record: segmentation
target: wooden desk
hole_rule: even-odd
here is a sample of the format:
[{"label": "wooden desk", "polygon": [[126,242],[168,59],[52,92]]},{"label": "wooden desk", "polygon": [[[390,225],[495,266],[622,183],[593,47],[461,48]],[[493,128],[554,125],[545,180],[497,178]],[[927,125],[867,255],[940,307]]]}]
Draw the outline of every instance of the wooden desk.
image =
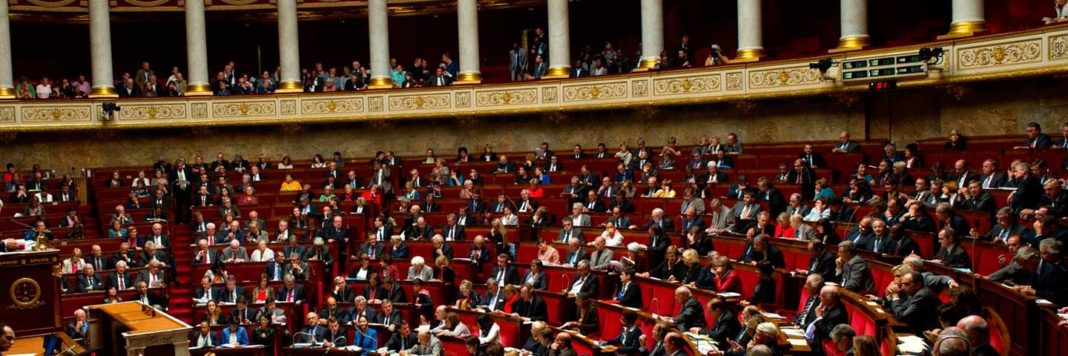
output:
[{"label": "wooden desk", "polygon": [[189,345],[188,334],[191,329],[189,325],[157,309],[154,316],[142,312],[143,305],[138,302],[125,302],[123,303],[88,306],[90,329],[90,338],[85,341],[91,350],[104,352],[104,354],[119,355],[125,348],[125,354],[129,356],[155,352],[185,356],[189,355]]},{"label": "wooden desk", "polygon": [[327,355],[356,356],[363,355],[365,351],[356,351],[340,348],[300,348],[286,347],[288,348],[283,348],[281,354],[289,356],[318,355]]},{"label": "wooden desk", "polygon": [[248,345],[250,346],[236,347],[224,347],[208,349],[199,349],[189,350],[189,354],[192,356],[201,356],[210,353],[221,356],[224,355],[261,356],[267,356],[267,349],[261,345]]},{"label": "wooden desk", "polygon": [[[44,353],[43,343],[46,336],[37,336],[33,337],[15,339],[13,347],[6,353],[10,355],[19,354],[32,354],[39,355]],[[69,350],[65,354],[72,353],[76,355],[86,354],[88,352],[83,346],[72,339],[64,332],[57,332],[52,334],[60,339],[60,345],[54,350],[57,354],[65,350]]]}]

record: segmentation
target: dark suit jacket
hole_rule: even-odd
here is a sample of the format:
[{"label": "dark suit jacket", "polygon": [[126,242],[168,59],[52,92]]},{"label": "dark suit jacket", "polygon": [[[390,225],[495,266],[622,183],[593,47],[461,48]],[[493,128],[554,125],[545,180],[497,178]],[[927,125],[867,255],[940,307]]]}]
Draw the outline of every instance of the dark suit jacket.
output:
[{"label": "dark suit jacket", "polygon": [[638,353],[642,346],[639,339],[643,334],[642,329],[636,325],[634,325],[629,328],[621,326],[619,335],[611,340],[606,340],[606,344],[616,346],[617,354],[633,354]]},{"label": "dark suit jacket", "polygon": [[1033,138],[1028,137],[1025,141],[1025,145],[1027,148],[1038,149],[1043,149],[1050,148],[1053,143],[1051,139],[1047,134],[1039,133]]},{"label": "dark suit jacket", "polygon": [[702,329],[699,333],[703,335],[707,335],[721,345],[728,345],[727,340],[729,338],[733,338],[741,328],[741,325],[737,317],[734,312],[727,310],[729,311],[724,311],[716,321],[714,326],[709,330]]},{"label": "dark suit jacket", "polygon": [[975,210],[984,211],[993,214],[997,208],[996,203],[992,195],[986,192],[982,192],[979,196],[964,200],[963,204],[963,208],[969,210]]},{"label": "dark suit jacket", "polygon": [[836,276],[839,284],[846,289],[859,293],[865,292],[874,288],[874,281],[870,270],[863,258],[858,255],[843,264],[841,274]]},{"label": "dark suit jacket", "polygon": [[[107,282],[105,286],[107,288],[113,287],[118,288],[119,284],[119,279],[120,277],[118,273],[113,272],[108,275]],[[136,287],[131,283],[132,281],[129,273],[124,273],[121,277],[123,280],[124,286],[128,289]]]},{"label": "dark suit jacket", "polygon": [[935,256],[934,258],[942,261],[942,264],[949,267],[958,268],[971,268],[972,264],[969,257],[964,249],[959,246],[955,245],[950,248],[952,249],[941,248]]},{"label": "dark suit jacket", "polygon": [[513,307],[513,311],[523,317],[527,317],[534,321],[546,321],[548,316],[547,308],[545,302],[539,297],[535,295],[529,302],[522,299],[517,300]]},{"label": "dark suit jacket", "polygon": [[388,324],[386,319],[387,315],[386,313],[382,312],[377,313],[373,322],[386,325],[399,326],[400,321],[403,319],[399,311],[395,309],[394,311],[387,316],[389,317]]},{"label": "dark suit jacket", "polygon": [[418,344],[418,338],[416,334],[411,331],[407,336],[403,336],[399,333],[394,333],[386,344],[385,346],[388,350],[393,351],[398,351],[407,350],[413,346]]},{"label": "dark suit jacket", "polygon": [[[815,330],[812,345],[822,345],[823,341],[830,340],[830,333],[833,328],[840,324],[849,324],[849,316],[846,309],[842,303],[839,302],[823,311],[823,317],[817,320],[815,314],[810,317],[813,321]],[[813,309],[813,314],[816,312]]]},{"label": "dark suit jacket", "polygon": [[[590,273],[586,278],[581,287],[578,293],[585,297],[590,298],[597,298],[598,286],[599,282],[597,278],[594,274]],[[567,290],[570,291],[575,284],[581,280],[577,275],[576,275],[570,284],[568,285]]]},{"label": "dark suit jacket", "polygon": [[624,292],[621,284],[615,296],[616,300],[618,300],[620,304],[627,307],[641,309],[644,303],[640,286],[635,282],[631,281]]},{"label": "dark suit jacket", "polygon": [[695,298],[692,297],[684,302],[678,315],[673,318],[674,321],[680,330],[687,330],[694,327],[705,327],[707,323],[701,303]]},{"label": "dark suit jacket", "polygon": [[[294,295],[294,302],[299,301],[304,301],[305,295],[303,286],[299,284],[295,284],[292,290]],[[276,301],[286,301],[288,297],[290,290],[285,286],[280,287],[276,296]]]},{"label": "dark suit jacket", "polygon": [[755,249],[750,249],[748,253],[744,255],[741,261],[746,263],[755,261],[757,262],[767,260],[776,268],[785,268],[785,259],[783,253],[774,246],[768,245],[766,252],[760,252]]},{"label": "dark suit jacket", "polygon": [[664,257],[659,265],[649,272],[650,276],[662,279],[667,279],[673,275],[678,280],[685,278],[686,269],[681,261],[677,261],[674,265],[669,265],[669,261]]},{"label": "dark suit jacket", "polygon": [[[537,290],[544,290],[547,286],[547,284],[544,272],[541,272],[534,276],[533,277],[533,282],[529,283]],[[528,271],[521,280],[521,284],[527,284],[531,279],[531,271]]]},{"label": "dark suit jacket", "polygon": [[923,287],[914,295],[897,300],[889,300],[887,307],[901,323],[906,324],[908,330],[918,334],[926,330],[930,330],[939,327],[938,319],[931,316],[938,314],[938,308],[941,302],[936,294],[928,288]]},{"label": "dark suit jacket", "polygon": [[[504,283],[507,284],[516,285],[520,284],[519,276],[517,271],[514,266],[506,266],[504,273]],[[491,274],[488,276],[496,279],[500,276],[501,270],[499,266],[495,265],[492,270]],[[502,282],[499,279],[498,282]]]},{"label": "dark suit jacket", "polygon": [[817,273],[825,278],[831,278],[835,273],[836,265],[835,261],[837,256],[825,250],[817,255],[810,257],[808,265],[809,274]]},{"label": "dark suit jacket", "polygon": [[[461,241],[466,240],[464,227],[459,225],[448,225],[442,228],[442,235],[447,241],[451,234],[454,234],[452,238],[456,241]],[[453,229],[455,232],[453,233]]]},{"label": "dark suit jacket", "polygon": [[1017,189],[1013,194],[1013,199],[1011,205],[1016,213],[1023,209],[1034,209],[1038,207],[1038,204],[1043,193],[1043,188],[1037,177],[1029,175],[1021,181]]},{"label": "dark suit jacket", "polygon": [[[194,299],[202,299],[206,293],[206,290],[203,288],[198,288],[194,293]],[[211,289],[212,299],[212,300],[217,301],[218,301],[220,297],[220,293],[217,289],[213,287],[208,287]]]},{"label": "dark suit jacket", "polygon": [[98,275],[94,275],[92,281],[84,274],[79,274],[78,279],[78,291],[80,292],[99,291],[103,290],[104,285],[102,280]]}]

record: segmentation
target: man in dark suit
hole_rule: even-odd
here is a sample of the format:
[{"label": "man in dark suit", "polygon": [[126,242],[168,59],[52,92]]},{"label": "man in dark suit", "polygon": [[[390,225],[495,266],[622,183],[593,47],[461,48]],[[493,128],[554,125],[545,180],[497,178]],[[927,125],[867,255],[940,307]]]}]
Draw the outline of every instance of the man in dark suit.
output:
[{"label": "man in dark suit", "polygon": [[849,317],[847,311],[840,300],[840,292],[837,286],[824,286],[819,293],[819,304],[814,311],[813,316],[809,317],[808,323],[801,326],[803,330],[813,329],[812,337],[809,341],[813,349],[822,348],[823,342],[831,339],[830,336],[832,329],[839,324],[849,324]]},{"label": "man in dark suit", "polygon": [[520,291],[520,298],[513,310],[514,314],[518,316],[527,318],[533,321],[548,321],[548,313],[546,303],[539,297],[535,295],[534,296],[533,287],[525,284]]},{"label": "man in dark suit", "polygon": [[993,215],[997,208],[995,200],[991,194],[983,190],[982,185],[979,180],[973,180],[967,184],[967,189],[962,190],[965,198],[962,204],[963,209],[968,210],[972,210],[983,211]]},{"label": "man in dark suit", "polygon": [[957,268],[973,268],[972,263],[964,248],[959,246],[959,238],[952,228],[947,227],[938,232],[938,241],[941,247],[931,262],[943,264],[948,267]]},{"label": "man in dark suit", "polygon": [[1011,207],[1004,207],[999,209],[995,215],[995,224],[987,234],[982,237],[984,240],[991,241],[998,241],[1005,243],[1010,236],[1023,234],[1025,229],[1024,227],[1016,223],[1016,214],[1014,214]]},{"label": "man in dark suit", "polygon": [[296,283],[294,275],[288,274],[284,277],[284,285],[280,287],[276,296],[276,301],[281,302],[290,302],[298,304],[303,304],[305,297],[304,289],[302,285]]},{"label": "man in dark suit", "polygon": [[464,227],[457,222],[456,213],[450,213],[447,217],[447,224],[443,227],[441,235],[447,241],[461,241],[466,240],[465,231]]},{"label": "man in dark suit", "polygon": [[982,175],[978,178],[983,189],[996,189],[1005,186],[1007,179],[1006,174],[1000,171],[997,166],[997,160],[993,159],[986,159],[982,165]]},{"label": "man in dark suit", "polygon": [[825,285],[825,280],[823,276],[819,274],[809,274],[806,278],[803,287],[805,292],[807,292],[807,297],[799,301],[803,309],[791,320],[791,324],[804,329],[815,320],[819,317],[815,313],[815,312],[820,303],[820,291]]},{"label": "man in dark suit", "polygon": [[769,237],[763,234],[759,234],[753,238],[753,248],[749,249],[749,253],[747,253],[741,258],[741,262],[755,264],[762,261],[767,261],[777,268],[786,268],[784,255],[780,250],[775,247],[770,245],[767,240]]},{"label": "man in dark suit", "polygon": [[580,237],[573,236],[567,241],[568,245],[568,251],[564,259],[560,262],[566,266],[575,266],[588,258],[588,254],[585,248],[582,247]]},{"label": "man in dark suit", "polygon": [[641,277],[653,277],[661,279],[669,279],[673,277],[677,280],[682,280],[686,272],[687,272],[685,266],[679,260],[679,253],[675,245],[671,245],[666,249],[660,264],[655,267],[647,273],[642,273]]},{"label": "man in dark suit", "polygon": [[407,321],[405,321],[402,317],[396,328],[397,332],[393,333],[384,347],[391,352],[395,352],[406,351],[419,343],[416,334],[411,332],[411,329]]},{"label": "man in dark suit", "polygon": [[955,236],[960,237],[967,233],[970,229],[968,222],[961,216],[955,213],[955,212],[949,203],[942,202],[937,205],[936,204],[935,213],[939,221],[941,222],[940,229],[949,228],[953,230]]},{"label": "man in dark suit", "polygon": [[889,233],[889,229],[884,221],[881,219],[875,218],[872,223],[872,234],[870,240],[870,250],[878,254],[885,254],[890,253],[894,250],[893,245],[893,240]]},{"label": "man in dark suit", "polygon": [[451,78],[445,75],[445,70],[441,67],[437,67],[435,73],[428,81],[427,85],[432,87],[443,86],[448,86],[451,82]]},{"label": "man in dark suit", "polygon": [[305,326],[299,333],[295,334],[294,341],[296,343],[316,343],[324,341],[326,337],[327,328],[320,325],[317,313],[309,312],[306,317],[305,322]]},{"label": "man in dark suit", "polygon": [[866,250],[870,250],[870,245],[872,230],[872,226],[874,219],[870,217],[864,217],[858,224],[858,225],[847,233],[844,240],[853,242],[858,249]]},{"label": "man in dark suit", "polygon": [[812,169],[823,168],[827,166],[821,154],[813,150],[813,146],[810,144],[805,144],[803,147],[803,151],[799,155],[799,157],[807,167]]},{"label": "man in dark suit", "polygon": [[941,302],[936,294],[924,285],[921,272],[911,271],[900,278],[901,289],[890,297],[883,307],[889,311],[902,323],[907,325],[906,329],[917,334],[927,330],[931,330],[939,327],[938,320],[931,316],[939,314],[937,310]]},{"label": "man in dark suit", "polygon": [[396,310],[393,304],[393,301],[389,299],[383,299],[381,306],[381,311],[377,313],[373,322],[384,325],[393,332],[403,319],[399,310]]},{"label": "man in dark suit", "polygon": [[282,253],[276,253],[275,256],[274,261],[266,264],[264,268],[264,274],[266,274],[268,279],[272,281],[281,281],[285,275],[287,269],[285,255]]},{"label": "man in dark suit", "polygon": [[642,329],[636,325],[638,314],[631,310],[624,310],[621,314],[621,323],[620,332],[618,336],[610,340],[605,340],[600,343],[603,345],[608,345],[615,346],[617,354],[629,355],[638,353],[642,347],[641,338],[644,335]]},{"label": "man in dark suit", "polygon": [[1036,122],[1030,122],[1025,125],[1025,130],[1027,137],[1023,146],[1016,146],[1015,149],[1028,149],[1032,150],[1039,149],[1046,149],[1051,147],[1054,144],[1049,136],[1041,132],[1041,125]]},{"label": "man in dark suit", "polygon": [[1063,262],[1063,242],[1055,238],[1047,238],[1039,242],[1040,255],[1042,259],[1038,271],[1038,275],[1031,287],[1024,287],[1023,293],[1028,294],[1032,294],[1040,298],[1049,300],[1056,305],[1064,305],[1068,298],[1068,283],[1063,282],[1068,280],[1068,267]]},{"label": "man in dark suit", "polygon": [[1047,207],[1049,211],[1049,214],[1059,218],[1068,215],[1068,193],[1063,193],[1060,180],[1054,179],[1050,179],[1043,185],[1044,193],[1039,204],[1040,207]]},{"label": "man in dark suit", "polygon": [[391,237],[383,232],[381,227],[376,234],[376,232],[369,232],[367,236],[367,240],[359,249],[359,256],[366,255],[371,259],[376,260],[382,256],[384,249],[384,244],[379,242],[378,237],[381,234],[386,236],[386,240]]},{"label": "man in dark suit", "polygon": [[852,241],[841,241],[838,246],[838,258],[835,260],[837,265],[835,278],[841,286],[849,290],[859,293],[869,291],[875,286],[871,272],[864,259],[858,255],[857,247]]},{"label": "man in dark suit", "polygon": [[808,246],[808,250],[810,253],[810,257],[807,270],[805,271],[807,275],[819,274],[825,278],[829,278],[835,275],[835,255],[827,251],[825,245],[822,241],[815,239],[809,241]]},{"label": "man in dark suit", "polygon": [[201,281],[201,287],[196,290],[193,294],[194,300],[197,304],[205,304],[209,301],[218,301],[220,297],[220,294],[217,289],[212,286],[210,277],[203,277]]},{"label": "man in dark suit", "polygon": [[619,273],[620,285],[618,290],[613,299],[621,305],[631,308],[641,309],[644,303],[642,296],[641,288],[633,280],[634,274],[634,270],[630,268],[625,268]]},{"label": "man in dark suit", "polygon": [[102,291],[104,286],[101,278],[97,277],[95,273],[95,266],[86,264],[83,268],[82,274],[78,276],[78,286],[77,291],[83,293],[87,292]]},{"label": "man in dark suit", "polygon": [[815,183],[816,179],[813,169],[807,166],[804,159],[798,158],[793,163],[793,168],[787,174],[785,184],[795,184],[800,186],[802,196],[807,200],[813,199],[815,192]]},{"label": "man in dark suit", "polygon": [[125,262],[121,261],[115,267],[116,271],[108,275],[105,287],[113,287],[120,291],[134,288],[135,284],[132,284],[132,279],[129,273],[127,273],[127,266]]},{"label": "man in dark suit", "polygon": [[983,317],[976,315],[970,315],[961,319],[955,326],[965,332],[972,347],[971,351],[971,355],[976,356],[998,356],[1002,354],[992,347],[989,343],[990,330],[986,321]]},{"label": "man in dark suit", "polygon": [[216,333],[212,331],[208,321],[202,321],[197,331],[191,338],[189,345],[191,347],[196,347],[204,349],[209,349],[220,345],[219,337]]},{"label": "man in dark suit", "polygon": [[844,131],[839,134],[840,141],[832,150],[833,153],[851,153],[856,151],[859,149],[859,145],[857,143],[850,140],[850,133]]},{"label": "man in dark suit", "polygon": [[575,237],[579,239],[584,241],[581,230],[573,228],[573,221],[570,219],[562,219],[562,227],[558,233],[557,242],[562,242],[566,243],[569,242],[571,237]]},{"label": "man in dark suit", "polygon": [[1025,162],[1019,162],[1013,168],[1013,178],[1019,182],[1016,191],[1009,196],[1009,201],[1015,212],[1018,213],[1024,209],[1033,209],[1037,208],[1044,190],[1038,179],[1032,175],[1029,164]]},{"label": "man in dark suit", "polygon": [[688,331],[708,336],[721,345],[728,345],[728,340],[734,337],[741,328],[740,322],[728,303],[718,298],[714,298],[707,303],[707,313],[715,322],[711,329],[706,329],[694,327]]},{"label": "man in dark suit", "polygon": [[248,307],[248,301],[243,294],[237,298],[236,307],[231,310],[230,320],[234,323],[244,325],[251,325],[258,322],[258,310]]},{"label": "man in dark suit", "polygon": [[583,260],[577,263],[577,267],[578,271],[574,278],[565,291],[569,295],[580,295],[584,298],[597,298],[598,286],[598,282],[597,277],[590,272],[590,266],[588,260]]},{"label": "man in dark suit", "polygon": [[486,295],[482,299],[480,307],[484,308],[490,311],[496,311],[503,310],[505,299],[507,299],[503,294],[503,288],[500,287],[500,283],[492,277],[487,280],[487,290]]},{"label": "man in dark suit", "polygon": [[497,263],[493,268],[490,275],[499,283],[503,285],[505,284],[516,285],[520,284],[519,281],[519,276],[517,271],[514,266],[509,265],[509,255],[505,253],[500,253],[497,257]]},{"label": "man in dark suit", "polygon": [[701,303],[692,295],[692,291],[687,286],[681,286],[676,289],[674,294],[676,303],[682,305],[679,314],[673,317],[662,317],[669,321],[681,330],[689,330],[692,328],[702,328],[708,326]]}]

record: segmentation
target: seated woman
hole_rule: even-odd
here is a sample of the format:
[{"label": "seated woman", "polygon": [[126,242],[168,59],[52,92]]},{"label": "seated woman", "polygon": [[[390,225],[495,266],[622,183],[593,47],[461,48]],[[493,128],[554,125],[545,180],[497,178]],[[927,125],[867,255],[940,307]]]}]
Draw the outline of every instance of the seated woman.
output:
[{"label": "seated woman", "polygon": [[369,276],[375,272],[374,268],[371,265],[369,256],[365,253],[360,255],[360,261],[358,267],[353,270],[349,275],[349,278],[360,280],[368,280]]},{"label": "seated woman", "polygon": [[556,265],[560,263],[560,256],[559,252],[556,248],[552,246],[550,242],[546,240],[542,240],[538,245],[538,260],[546,264],[552,265]]},{"label": "seated woman", "polygon": [[471,310],[481,304],[482,300],[478,293],[474,291],[473,283],[469,280],[464,280],[459,287],[459,294],[454,304],[455,307],[462,310]]},{"label": "seated woman", "polygon": [[759,279],[755,287],[752,295],[749,299],[739,302],[744,306],[751,305],[772,304],[775,302],[776,292],[776,286],[774,278],[773,280],[774,266],[769,262],[763,261],[757,264]]},{"label": "seated woman", "polygon": [[444,255],[439,255],[435,260],[435,269],[434,280],[441,281],[448,284],[453,284],[455,280],[455,273],[454,269],[450,266],[450,258]]},{"label": "seated woman", "polygon": [[207,309],[202,316],[201,321],[206,321],[211,326],[217,326],[225,324],[226,320],[222,315],[221,311],[216,302],[213,300],[207,302]]},{"label": "seated woman", "polygon": [[617,228],[614,223],[609,222],[605,224],[605,229],[600,236],[605,239],[606,246],[612,247],[619,246],[623,245],[623,236]]},{"label": "seated woman", "polygon": [[712,262],[711,269],[707,270],[698,285],[700,287],[714,290],[720,293],[724,293],[728,292],[741,294],[742,288],[741,281],[733,269],[730,259],[726,256],[721,255],[714,258]]},{"label": "seated woman", "polygon": [[600,328],[598,312],[596,307],[592,299],[586,298],[580,294],[576,294],[575,302],[576,306],[575,313],[573,321],[566,322],[560,327],[567,329],[576,330],[585,335],[590,335],[597,334]]},{"label": "seated woman", "polygon": [[479,342],[484,345],[500,342],[500,328],[490,316],[484,314],[477,317],[476,321],[479,327]]},{"label": "seated woman", "polygon": [[795,238],[796,232],[791,224],[790,220],[790,216],[787,212],[782,212],[777,216],[775,230],[773,237],[776,238]]}]

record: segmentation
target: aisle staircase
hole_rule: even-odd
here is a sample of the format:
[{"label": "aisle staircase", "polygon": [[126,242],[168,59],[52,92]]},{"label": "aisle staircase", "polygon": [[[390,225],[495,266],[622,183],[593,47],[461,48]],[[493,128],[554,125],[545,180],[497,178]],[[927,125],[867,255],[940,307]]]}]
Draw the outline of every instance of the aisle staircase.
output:
[{"label": "aisle staircase", "polygon": [[177,276],[177,283],[172,284],[170,291],[170,314],[192,325],[194,318],[192,306],[193,292],[192,286],[200,284],[193,282],[191,252],[189,247],[192,243],[192,230],[189,225],[175,224],[171,236],[172,250]]}]

